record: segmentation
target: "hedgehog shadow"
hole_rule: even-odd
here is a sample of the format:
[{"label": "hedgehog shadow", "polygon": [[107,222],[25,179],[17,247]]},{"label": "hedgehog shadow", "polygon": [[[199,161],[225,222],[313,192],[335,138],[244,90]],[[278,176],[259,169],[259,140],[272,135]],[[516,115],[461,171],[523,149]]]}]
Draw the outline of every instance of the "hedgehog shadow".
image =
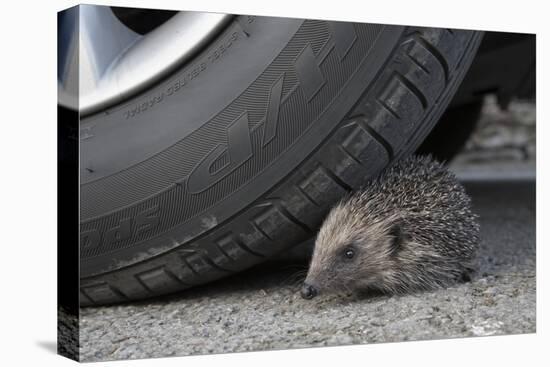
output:
[{"label": "hedgehog shadow", "polygon": [[377,290],[364,290],[358,291],[354,293],[345,293],[337,294],[330,296],[326,295],[325,298],[327,297],[331,298],[331,301],[337,304],[342,305],[353,303],[375,303],[384,301],[389,299],[393,297],[394,295]]},{"label": "hedgehog shadow", "polygon": [[275,261],[256,265],[251,268],[205,284],[200,284],[188,289],[133,302],[131,304],[138,307],[158,305],[163,305],[168,303],[186,301],[186,302],[199,301],[205,298],[217,298],[240,293],[246,293],[251,294],[259,292],[266,293],[279,292],[283,289],[289,293],[299,292],[307,271],[307,263],[302,261],[288,262],[279,262]]},{"label": "hedgehog shadow", "polygon": [[454,284],[446,287],[433,289],[421,289],[405,293],[394,294],[381,291],[376,289],[362,290],[352,294],[339,294],[323,297],[325,298],[329,297],[331,302],[341,305],[353,303],[372,303],[383,302],[393,298],[398,298],[410,296],[418,297],[424,295],[448,292],[446,291],[462,286],[475,287],[475,282],[484,277],[480,274],[470,274],[470,277],[461,279]]},{"label": "hedgehog shadow", "polygon": [[[289,297],[293,294],[299,294],[303,283],[307,274],[308,262],[304,260],[296,261],[272,261],[257,265],[239,273],[205,284],[200,285],[181,291],[142,300],[135,301],[129,304],[138,307],[160,305],[176,302],[189,302],[198,301],[208,298],[217,298],[237,294],[252,294],[260,292],[266,294],[277,292],[285,293]],[[422,293],[434,291],[417,291],[409,294],[395,295],[372,289],[352,293],[322,294],[312,301],[304,300],[313,304],[325,305],[329,304],[342,305],[353,303],[368,303],[383,302],[391,298],[409,295],[418,295]],[[472,281],[480,277],[476,276]]]}]

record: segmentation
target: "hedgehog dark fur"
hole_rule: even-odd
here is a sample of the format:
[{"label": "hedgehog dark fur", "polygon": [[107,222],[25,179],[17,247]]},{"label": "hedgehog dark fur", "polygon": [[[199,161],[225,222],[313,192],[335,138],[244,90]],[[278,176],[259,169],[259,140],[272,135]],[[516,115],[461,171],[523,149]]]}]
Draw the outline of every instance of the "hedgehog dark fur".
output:
[{"label": "hedgehog dark fur", "polygon": [[479,242],[479,227],[476,216],[471,210],[471,202],[462,185],[443,165],[428,156],[411,156],[398,162],[381,173],[379,177],[371,181],[360,190],[345,198],[331,210],[318,233],[310,266],[302,291],[303,298],[311,298],[320,292],[350,292],[373,289],[388,293],[404,293],[445,287],[468,276],[473,267]]}]

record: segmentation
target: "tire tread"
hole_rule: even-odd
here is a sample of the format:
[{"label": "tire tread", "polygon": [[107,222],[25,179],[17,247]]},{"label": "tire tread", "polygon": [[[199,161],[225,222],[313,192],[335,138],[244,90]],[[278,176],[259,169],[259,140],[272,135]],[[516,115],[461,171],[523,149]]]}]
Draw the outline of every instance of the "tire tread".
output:
[{"label": "tire tread", "polygon": [[[384,69],[354,107],[323,144],[288,177],[228,223],[215,227],[205,236],[186,246],[186,251],[173,251],[97,278],[84,279],[81,286],[81,306],[96,305],[126,301],[183,289],[237,272],[287,248],[289,244],[298,243],[313,234],[329,208],[344,194],[359,187],[364,180],[375,176],[386,166],[418,146],[436,122],[465,72],[464,68],[456,68],[466,60],[471,61],[481,37],[479,32],[425,28],[411,28],[405,35]],[[437,71],[429,68],[434,59],[442,69],[445,86],[439,95],[432,99],[426,92]],[[411,95],[419,101],[407,106],[414,109],[404,114],[386,101],[402,108],[403,95]],[[424,61],[409,55],[411,45],[422,47],[427,51]],[[389,95],[383,95],[391,84],[400,85]],[[446,50],[443,46],[453,39],[453,50]]]}]

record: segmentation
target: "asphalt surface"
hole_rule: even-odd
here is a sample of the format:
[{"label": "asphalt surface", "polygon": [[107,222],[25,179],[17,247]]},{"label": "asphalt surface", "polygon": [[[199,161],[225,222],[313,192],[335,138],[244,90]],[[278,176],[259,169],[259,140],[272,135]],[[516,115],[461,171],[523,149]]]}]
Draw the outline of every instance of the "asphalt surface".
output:
[{"label": "asphalt surface", "polygon": [[479,270],[471,282],[457,285],[445,290],[395,297],[373,295],[360,297],[326,296],[307,301],[300,298],[298,272],[307,263],[299,256],[280,260],[215,283],[156,300],[126,305],[81,309],[80,360],[89,361],[280,349],[429,339],[528,333],[536,332],[535,223],[535,181],[522,175],[512,180],[488,181],[484,179],[468,181],[466,186],[473,199],[476,212],[480,215],[482,244],[479,259]]}]

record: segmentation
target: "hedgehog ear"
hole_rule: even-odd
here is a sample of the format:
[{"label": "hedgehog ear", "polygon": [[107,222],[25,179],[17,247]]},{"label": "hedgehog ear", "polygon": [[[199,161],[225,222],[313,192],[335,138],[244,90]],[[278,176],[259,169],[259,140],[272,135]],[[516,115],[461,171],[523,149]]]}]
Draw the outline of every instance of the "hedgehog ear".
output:
[{"label": "hedgehog ear", "polygon": [[393,255],[397,254],[401,248],[403,241],[405,237],[405,233],[403,231],[403,224],[401,220],[396,220],[398,221],[394,222],[390,228],[388,233],[391,238],[390,247],[390,253]]}]

